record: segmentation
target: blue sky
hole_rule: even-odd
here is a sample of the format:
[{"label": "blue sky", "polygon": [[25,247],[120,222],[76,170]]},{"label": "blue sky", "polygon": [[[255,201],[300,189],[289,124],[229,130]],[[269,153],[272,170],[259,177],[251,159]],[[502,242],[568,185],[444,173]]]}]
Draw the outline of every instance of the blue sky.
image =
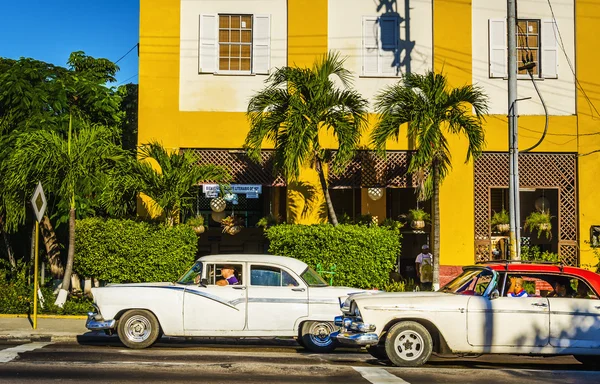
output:
[{"label": "blue sky", "polygon": [[[106,58],[114,62],[123,56],[139,41],[139,0],[3,0],[0,12],[0,56],[16,59],[23,57],[29,57],[64,67],[71,52],[80,50],[91,56]],[[120,67],[115,85],[122,83],[138,82],[138,65],[137,48],[116,64]]]}]

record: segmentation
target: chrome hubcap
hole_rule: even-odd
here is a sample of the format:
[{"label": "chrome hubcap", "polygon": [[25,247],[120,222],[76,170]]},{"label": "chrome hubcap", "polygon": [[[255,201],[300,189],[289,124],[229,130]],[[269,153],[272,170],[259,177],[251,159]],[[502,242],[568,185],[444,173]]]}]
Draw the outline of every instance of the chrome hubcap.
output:
[{"label": "chrome hubcap", "polygon": [[312,343],[318,346],[329,346],[332,342],[330,335],[333,331],[332,325],[328,323],[317,323],[313,324],[310,330],[310,338]]},{"label": "chrome hubcap", "polygon": [[152,330],[150,322],[145,316],[136,315],[131,317],[126,321],[124,329],[125,329],[125,335],[127,339],[133,342],[142,342],[148,338]]}]

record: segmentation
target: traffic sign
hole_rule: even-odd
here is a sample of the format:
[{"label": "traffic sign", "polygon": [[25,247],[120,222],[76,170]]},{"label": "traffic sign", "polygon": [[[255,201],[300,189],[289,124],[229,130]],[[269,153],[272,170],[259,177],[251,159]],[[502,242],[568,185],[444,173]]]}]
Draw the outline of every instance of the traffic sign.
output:
[{"label": "traffic sign", "polygon": [[45,197],[41,182],[38,182],[38,184],[31,199],[32,206],[38,222],[42,221],[47,205],[47,201]]}]

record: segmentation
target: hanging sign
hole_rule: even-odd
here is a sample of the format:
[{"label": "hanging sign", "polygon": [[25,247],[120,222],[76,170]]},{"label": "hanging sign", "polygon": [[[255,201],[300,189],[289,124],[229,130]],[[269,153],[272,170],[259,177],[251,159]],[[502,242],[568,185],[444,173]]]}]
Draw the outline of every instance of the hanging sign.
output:
[{"label": "hanging sign", "polygon": [[[236,194],[245,194],[247,198],[258,198],[258,194],[262,194],[262,185],[258,184],[232,184],[228,190],[229,193]],[[202,184],[202,190],[207,198],[217,197],[220,191],[219,184]]]}]

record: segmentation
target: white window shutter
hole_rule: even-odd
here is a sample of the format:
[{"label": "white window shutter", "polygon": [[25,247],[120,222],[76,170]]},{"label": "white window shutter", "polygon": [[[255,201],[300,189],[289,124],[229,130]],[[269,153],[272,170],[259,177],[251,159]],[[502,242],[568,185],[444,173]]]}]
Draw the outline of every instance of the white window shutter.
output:
[{"label": "white window shutter", "polygon": [[507,40],[506,19],[489,19],[489,76],[492,78],[503,78],[507,76]]},{"label": "white window shutter", "polygon": [[269,74],[270,66],[270,15],[253,15],[253,73],[258,74]]},{"label": "white window shutter", "polygon": [[363,19],[363,45],[363,50],[362,54],[363,64],[363,75],[379,75],[379,34],[378,17],[374,16],[365,16]]},{"label": "white window shutter", "polygon": [[381,69],[381,73],[385,75],[396,75],[398,66],[397,57],[399,58],[398,44],[399,38],[399,19],[395,16],[390,17],[382,16],[379,20],[379,27],[381,39],[380,61]]},{"label": "white window shutter", "polygon": [[214,14],[200,14],[199,33],[199,73],[215,73],[217,70],[218,36],[218,15]]},{"label": "white window shutter", "polygon": [[543,19],[541,23],[541,75],[545,78],[558,78],[558,43],[557,38],[558,36],[556,24],[552,19]]}]

